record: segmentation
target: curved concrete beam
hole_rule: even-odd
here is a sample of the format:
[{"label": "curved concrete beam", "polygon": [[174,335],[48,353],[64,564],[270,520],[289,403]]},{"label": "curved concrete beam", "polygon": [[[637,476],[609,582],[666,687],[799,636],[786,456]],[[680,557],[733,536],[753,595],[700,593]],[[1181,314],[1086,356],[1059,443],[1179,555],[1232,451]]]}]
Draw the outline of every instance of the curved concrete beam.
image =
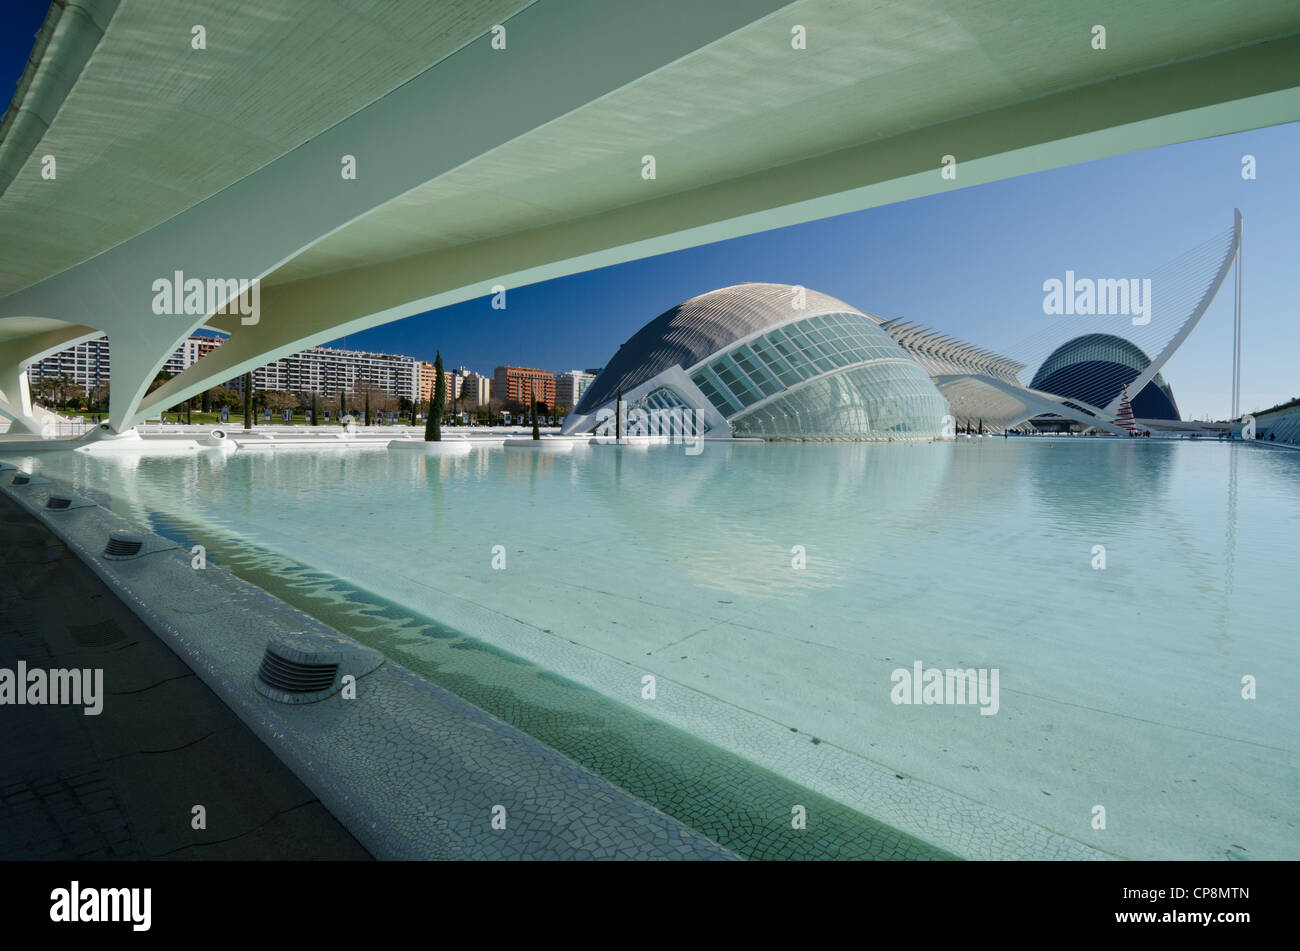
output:
[{"label": "curved concrete beam", "polygon": [[[264,289],[261,323],[243,327],[227,319],[151,317],[143,289],[175,268],[203,276],[262,276],[306,246],[400,193],[538,124],[547,113],[579,105],[684,51],[780,5],[749,0],[726,5],[729,15],[702,12],[692,0],[669,0],[644,11],[631,0],[612,0],[575,14],[562,13],[564,5],[537,4],[517,15],[543,17],[548,27],[567,26],[576,49],[587,40],[602,53],[580,71],[557,67],[550,48],[496,69],[485,37],[306,145],[164,225],[80,266],[0,301],[0,313],[82,314],[91,296],[117,302],[103,322],[114,346],[112,426],[119,429],[142,417],[142,392],[169,354],[192,329],[207,322],[234,328],[233,339],[150,397],[150,407],[178,400],[305,346],[486,293],[494,282],[512,286],[836,214],[1126,152],[1300,119],[1300,36],[1264,43],[1094,84],[557,225]],[[338,183],[337,155],[362,151],[371,170],[354,182]],[[960,182],[941,180],[937,158],[948,153],[961,157]],[[624,38],[635,25],[636,39],[610,44],[605,28],[613,21]],[[447,88],[474,88],[473,102],[443,95]],[[559,77],[556,91],[535,89]]]},{"label": "curved concrete beam", "polygon": [[1038,415],[1049,413],[1068,418],[1093,428],[1116,435],[1127,436],[1128,432],[1107,421],[1089,415],[1061,402],[1061,398],[1012,384],[984,374],[939,375],[932,379],[942,393],[946,387],[976,385],[985,386],[1018,400],[1025,409],[1024,413],[1003,423],[1004,428],[1010,428]]},{"label": "curved concrete beam", "polygon": [[[788,0],[730,0],[725,4],[705,4],[690,0],[603,0],[599,3],[537,3],[508,20],[513,35],[558,38],[581,55],[581,69],[556,53],[554,43],[515,42],[506,56],[493,49],[490,32],[315,138],[172,219],[79,265],[0,300],[0,315],[33,314],[62,318],[94,312],[98,327],[109,334],[112,360],[110,426],[120,430],[133,418],[145,390],[172,351],[212,313],[174,317],[153,315],[154,282],[177,273],[202,279],[261,278],[309,246],[370,211],[511,140],[666,65],[785,6]],[[350,154],[357,159],[356,179],[343,179],[341,159]]]},{"label": "curved concrete beam", "polygon": [[45,416],[55,415],[32,404],[27,369],[31,364],[68,347],[101,336],[101,332],[79,325],[67,326],[0,343],[0,415],[11,420],[10,433],[18,429],[40,435]]},{"label": "curved concrete beam", "polygon": [[120,0],[57,0],[50,5],[25,70],[18,82],[18,88],[0,124],[0,194],[4,193],[45,134],[104,34]]}]

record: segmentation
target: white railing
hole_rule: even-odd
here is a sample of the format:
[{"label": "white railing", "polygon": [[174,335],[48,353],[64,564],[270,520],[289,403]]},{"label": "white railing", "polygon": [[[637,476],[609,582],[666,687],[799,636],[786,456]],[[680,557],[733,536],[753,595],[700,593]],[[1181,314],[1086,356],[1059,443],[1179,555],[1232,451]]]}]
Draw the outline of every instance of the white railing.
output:
[{"label": "white railing", "polygon": [[95,427],[95,423],[82,417],[77,417],[70,420],[62,419],[46,421],[42,423],[40,434],[42,438],[58,438],[77,437],[83,435]]}]

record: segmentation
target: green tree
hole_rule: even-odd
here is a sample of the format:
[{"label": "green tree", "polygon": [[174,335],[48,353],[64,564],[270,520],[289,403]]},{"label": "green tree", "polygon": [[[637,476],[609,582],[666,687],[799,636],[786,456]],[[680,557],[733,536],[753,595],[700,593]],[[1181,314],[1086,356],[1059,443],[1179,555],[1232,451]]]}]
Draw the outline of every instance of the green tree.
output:
[{"label": "green tree", "polygon": [[538,403],[535,396],[535,387],[530,380],[530,401],[532,408],[532,439],[536,440],[540,440],[540,434],[538,416]]},{"label": "green tree", "polygon": [[245,430],[251,429],[253,425],[253,384],[251,372],[246,372],[244,379],[244,403],[243,407],[244,425]]},{"label": "green tree", "polygon": [[439,349],[435,357],[435,377],[433,389],[430,398],[430,406],[425,431],[425,441],[441,441],[441,421],[446,401],[444,371]]},{"label": "green tree", "polygon": [[108,410],[110,391],[107,383],[99,383],[92,389],[90,397],[90,409],[93,411]]},{"label": "green tree", "polygon": [[[149,384],[146,392],[151,393],[160,387],[166,382],[173,378],[174,374],[165,370],[160,370],[154,380]],[[66,376],[59,379],[66,379]]]},{"label": "green tree", "polygon": [[242,396],[236,389],[225,387],[215,387],[208,391],[211,407],[215,410],[237,406],[242,402]]}]

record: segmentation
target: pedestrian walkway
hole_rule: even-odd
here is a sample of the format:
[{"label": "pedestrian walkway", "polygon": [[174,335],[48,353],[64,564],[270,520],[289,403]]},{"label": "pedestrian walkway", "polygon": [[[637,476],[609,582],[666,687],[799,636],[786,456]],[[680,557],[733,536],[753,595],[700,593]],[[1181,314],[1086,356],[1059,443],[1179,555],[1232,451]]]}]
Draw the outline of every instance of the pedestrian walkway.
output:
[{"label": "pedestrian walkway", "polygon": [[[31,668],[103,668],[105,703],[114,715],[85,716],[81,706],[0,705],[0,860],[151,859],[370,859],[368,852],[342,827],[298,778],[53,534],[0,494],[0,668],[14,669],[21,659]],[[206,829],[193,829],[193,806],[205,807]]]}]

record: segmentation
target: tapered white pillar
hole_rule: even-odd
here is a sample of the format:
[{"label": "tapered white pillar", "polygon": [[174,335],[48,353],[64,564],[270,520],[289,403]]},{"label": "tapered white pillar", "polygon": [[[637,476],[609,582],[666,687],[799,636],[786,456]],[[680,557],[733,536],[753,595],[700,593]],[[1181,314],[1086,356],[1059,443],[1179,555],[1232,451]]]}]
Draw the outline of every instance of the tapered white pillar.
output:
[{"label": "tapered white pillar", "polygon": [[10,420],[9,432],[26,432],[40,435],[42,424],[34,413],[31,400],[26,368],[15,363],[0,367],[0,415]]}]

